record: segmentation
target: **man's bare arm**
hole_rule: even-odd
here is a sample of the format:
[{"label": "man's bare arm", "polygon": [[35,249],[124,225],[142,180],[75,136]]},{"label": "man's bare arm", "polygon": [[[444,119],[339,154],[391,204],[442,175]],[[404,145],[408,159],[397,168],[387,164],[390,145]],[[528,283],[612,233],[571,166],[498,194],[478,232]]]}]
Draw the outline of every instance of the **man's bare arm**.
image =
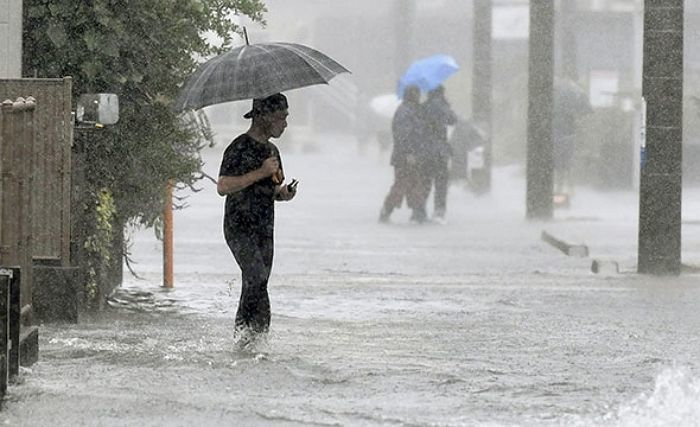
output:
[{"label": "man's bare arm", "polygon": [[246,188],[264,177],[261,173],[261,168],[241,176],[219,176],[217,183],[217,191],[220,196],[224,196],[238,192]]}]

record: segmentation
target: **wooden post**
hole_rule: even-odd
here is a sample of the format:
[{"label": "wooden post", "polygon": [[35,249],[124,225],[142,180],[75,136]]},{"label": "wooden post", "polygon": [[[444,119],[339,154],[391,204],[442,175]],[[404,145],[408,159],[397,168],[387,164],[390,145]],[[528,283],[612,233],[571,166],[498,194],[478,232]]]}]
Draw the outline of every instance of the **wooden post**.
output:
[{"label": "wooden post", "polygon": [[173,288],[174,284],[173,269],[173,206],[172,202],[173,192],[173,184],[172,180],[168,180],[165,193],[165,201],[163,211],[163,286],[167,288]]}]

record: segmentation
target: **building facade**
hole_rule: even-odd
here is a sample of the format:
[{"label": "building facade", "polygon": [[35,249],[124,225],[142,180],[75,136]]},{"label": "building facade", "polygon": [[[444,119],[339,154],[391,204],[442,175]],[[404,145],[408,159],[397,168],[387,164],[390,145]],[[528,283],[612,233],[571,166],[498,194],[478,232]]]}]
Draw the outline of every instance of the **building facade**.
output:
[{"label": "building facade", "polygon": [[0,78],[17,78],[21,77],[22,27],[22,0],[0,0]]}]

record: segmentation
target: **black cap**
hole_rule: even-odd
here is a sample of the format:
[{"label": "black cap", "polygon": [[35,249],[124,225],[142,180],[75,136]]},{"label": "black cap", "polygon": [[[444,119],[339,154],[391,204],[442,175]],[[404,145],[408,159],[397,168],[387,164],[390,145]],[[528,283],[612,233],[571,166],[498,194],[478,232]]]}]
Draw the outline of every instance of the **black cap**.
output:
[{"label": "black cap", "polygon": [[288,105],[286,96],[280,93],[275,94],[264,98],[257,98],[253,100],[252,109],[243,116],[244,118],[249,119],[258,116],[282,110],[287,109]]}]

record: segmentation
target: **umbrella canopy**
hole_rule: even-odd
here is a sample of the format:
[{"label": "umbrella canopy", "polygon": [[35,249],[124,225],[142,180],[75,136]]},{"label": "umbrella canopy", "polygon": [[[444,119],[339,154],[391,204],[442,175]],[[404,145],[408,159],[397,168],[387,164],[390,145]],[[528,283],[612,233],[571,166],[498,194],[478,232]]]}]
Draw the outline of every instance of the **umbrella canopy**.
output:
[{"label": "umbrella canopy", "polygon": [[460,69],[453,57],[445,54],[437,54],[414,62],[406,71],[400,79],[397,93],[402,99],[405,88],[412,85],[418,86],[424,93],[434,89],[443,83],[446,79]]},{"label": "umbrella canopy", "polygon": [[307,46],[291,43],[261,43],[242,46],[213,58],[199,66],[182,88],[174,106],[176,111],[192,110],[215,104],[233,101],[266,97],[279,92],[317,84],[326,84],[336,75],[349,71],[334,60],[322,53]]},{"label": "umbrella canopy", "polygon": [[401,101],[395,94],[391,93],[373,97],[369,102],[369,104],[371,111],[379,116],[386,118],[392,118]]}]

